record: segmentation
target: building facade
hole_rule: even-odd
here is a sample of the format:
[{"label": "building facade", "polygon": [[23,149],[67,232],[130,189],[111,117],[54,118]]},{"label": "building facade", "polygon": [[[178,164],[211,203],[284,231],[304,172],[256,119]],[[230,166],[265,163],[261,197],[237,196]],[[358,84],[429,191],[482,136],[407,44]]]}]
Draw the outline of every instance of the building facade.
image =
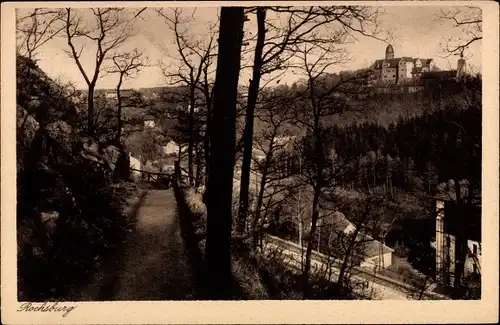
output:
[{"label": "building facade", "polygon": [[[441,284],[453,286],[455,267],[457,260],[456,252],[457,248],[457,237],[458,227],[456,223],[457,209],[453,202],[437,199],[435,203],[436,205],[436,234],[435,241],[431,244],[436,250],[436,281]],[[472,210],[466,212],[468,221],[466,225],[467,243],[467,249],[464,270],[464,277],[481,274],[481,233],[480,212],[479,216]]]},{"label": "building facade", "polygon": [[140,173],[141,168],[141,164],[140,160],[132,156],[130,152],[129,154],[129,156],[130,168],[132,169],[131,173],[131,177],[133,181],[139,181],[141,177],[141,171]]},{"label": "building facade", "polygon": [[381,84],[394,85],[413,84],[418,81],[423,73],[435,70],[435,64],[433,59],[429,59],[406,57],[395,58],[393,46],[389,44],[386,49],[385,58],[383,59],[376,60],[371,67],[372,71],[374,72],[374,76],[372,80],[373,83]]},{"label": "building facade", "polygon": [[162,153],[166,155],[177,155],[179,151],[179,146],[175,141],[171,140],[170,141],[163,143],[161,146]]}]

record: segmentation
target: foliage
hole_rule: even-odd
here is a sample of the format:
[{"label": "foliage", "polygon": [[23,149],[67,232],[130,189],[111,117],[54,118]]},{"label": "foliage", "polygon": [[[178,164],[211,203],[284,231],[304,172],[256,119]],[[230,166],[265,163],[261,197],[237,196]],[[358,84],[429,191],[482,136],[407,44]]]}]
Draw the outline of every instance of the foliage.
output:
[{"label": "foliage", "polygon": [[[115,178],[118,183],[113,182],[113,173],[118,157],[116,148],[83,136],[78,128],[71,97],[54,96],[61,93],[61,88],[53,83],[32,61],[18,56],[18,128],[17,139],[18,145],[17,202],[19,299],[26,300],[68,299],[72,289],[79,286],[107,254],[111,252],[121,241],[129,224],[122,211],[126,198],[137,190]],[[33,122],[30,126],[22,121],[29,118],[38,123],[39,127]]]}]

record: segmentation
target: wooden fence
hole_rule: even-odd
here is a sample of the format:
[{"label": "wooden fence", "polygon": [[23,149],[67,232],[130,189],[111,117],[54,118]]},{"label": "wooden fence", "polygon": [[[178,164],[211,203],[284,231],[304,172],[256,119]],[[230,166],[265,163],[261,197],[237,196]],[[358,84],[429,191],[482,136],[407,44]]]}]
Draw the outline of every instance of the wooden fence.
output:
[{"label": "wooden fence", "polygon": [[140,179],[151,183],[169,183],[173,181],[174,177],[174,173],[170,173],[152,172],[130,168],[131,173],[134,172],[138,172],[140,175]]}]

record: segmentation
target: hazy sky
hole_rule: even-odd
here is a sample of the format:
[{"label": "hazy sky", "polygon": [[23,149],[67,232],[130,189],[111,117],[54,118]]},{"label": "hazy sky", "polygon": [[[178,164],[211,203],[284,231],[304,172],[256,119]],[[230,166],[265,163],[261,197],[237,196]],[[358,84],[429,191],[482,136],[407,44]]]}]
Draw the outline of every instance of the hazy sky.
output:
[{"label": "hazy sky", "polygon": [[[434,59],[438,67],[447,69],[456,67],[457,56],[442,59],[443,53],[439,43],[442,39],[461,36],[461,30],[453,26],[451,22],[436,17],[442,7],[430,6],[392,6],[383,8],[385,14],[381,20],[381,28],[394,30],[395,39],[392,43],[395,50],[395,57],[405,56]],[[168,62],[166,53],[173,50],[173,39],[162,18],[151,10],[140,19],[135,22],[139,33],[125,45],[123,49],[131,49],[136,47],[147,53],[151,62],[155,63],[160,60]],[[80,88],[85,88],[85,83],[73,60],[63,51],[69,49],[65,38],[59,38],[46,43],[38,55],[40,67],[51,77],[73,82]],[[347,45],[348,50],[353,59],[346,65],[336,67],[336,70],[355,69],[369,66],[373,61],[384,57],[387,44],[380,41],[360,36],[357,42]],[[130,88],[151,87],[165,85],[165,81],[159,67],[147,67],[133,79],[126,81],[123,88]],[[189,31],[200,36],[210,21],[216,19],[218,8],[197,8],[194,22],[189,27]],[[468,52],[468,64],[477,68],[481,68],[481,42],[475,42]],[[97,88],[115,88],[117,80],[117,75],[109,75],[99,80]],[[84,67],[89,70],[93,68],[93,54],[95,50],[90,50],[82,55]],[[299,77],[291,73],[282,78],[282,83],[291,83]],[[250,31],[256,32],[252,21],[245,28]],[[243,76],[239,80],[245,82],[249,79]]]}]

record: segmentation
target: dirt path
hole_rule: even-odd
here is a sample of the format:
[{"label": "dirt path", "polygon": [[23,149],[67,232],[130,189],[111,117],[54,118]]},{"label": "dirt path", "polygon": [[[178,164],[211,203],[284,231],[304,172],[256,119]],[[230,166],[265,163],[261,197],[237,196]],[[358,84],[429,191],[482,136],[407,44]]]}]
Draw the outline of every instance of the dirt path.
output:
[{"label": "dirt path", "polygon": [[99,296],[95,300],[179,300],[192,299],[189,270],[180,231],[175,198],[173,190],[149,190],[137,212],[136,228],[128,235],[121,253],[102,276],[102,281],[94,291]]}]

